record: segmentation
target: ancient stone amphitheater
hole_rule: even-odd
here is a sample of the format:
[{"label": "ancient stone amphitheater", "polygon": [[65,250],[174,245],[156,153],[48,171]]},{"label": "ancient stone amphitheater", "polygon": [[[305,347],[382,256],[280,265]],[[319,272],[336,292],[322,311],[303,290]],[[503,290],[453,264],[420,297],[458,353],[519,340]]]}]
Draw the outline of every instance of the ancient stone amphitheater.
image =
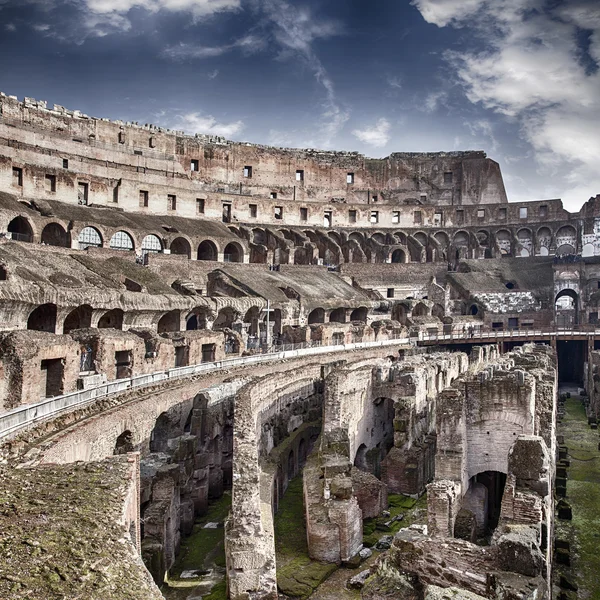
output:
[{"label": "ancient stone amphitheater", "polygon": [[[92,117],[47,103],[0,94],[0,548],[0,599],[272,599],[286,597],[391,599],[482,598],[509,600],[574,597],[581,566],[568,528],[567,471],[571,459],[560,434],[559,382],[584,397],[589,426],[596,428],[600,357],[600,196],[589,199],[578,213],[567,213],[559,199],[508,204],[499,165],[481,152],[399,153],[373,160],[356,153],[273,148]],[[286,542],[276,523],[289,486],[301,480],[299,533],[307,560],[292,562],[279,550]],[[223,549],[224,564],[208,566],[204,556],[185,571],[177,566],[207,529]],[[223,521],[201,521],[223,497],[232,499]]]}]

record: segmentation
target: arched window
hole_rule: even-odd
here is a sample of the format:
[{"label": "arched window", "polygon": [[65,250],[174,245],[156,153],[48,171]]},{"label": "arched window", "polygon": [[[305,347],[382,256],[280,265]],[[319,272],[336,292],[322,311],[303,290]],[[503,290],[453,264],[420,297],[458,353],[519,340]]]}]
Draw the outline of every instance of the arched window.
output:
[{"label": "arched window", "polygon": [[60,224],[56,223],[47,224],[42,231],[41,238],[42,245],[43,244],[61,247],[70,247],[70,236]]},{"label": "arched window", "polygon": [[208,240],[205,240],[199,244],[197,252],[197,259],[204,261],[216,261],[218,254],[216,246],[214,243]]},{"label": "arched window", "polygon": [[189,243],[186,239],[182,237],[178,237],[172,241],[170,248],[172,254],[180,255],[184,255],[190,258],[191,256],[191,248]]},{"label": "arched window", "polygon": [[123,231],[117,231],[112,237],[109,244],[111,249],[130,251],[134,249],[133,241],[131,237],[127,232]]},{"label": "arched window", "polygon": [[406,256],[403,250],[399,249],[396,249],[392,254],[391,258],[391,262],[394,263],[402,263],[406,262]]},{"label": "arched window", "polygon": [[98,230],[90,226],[86,226],[80,233],[78,238],[79,248],[81,249],[85,249],[89,247],[102,247],[102,238]]},{"label": "arched window", "polygon": [[11,235],[10,238],[16,241],[29,242],[33,242],[33,231],[27,219],[23,217],[18,216],[9,223],[7,230]]},{"label": "arched window", "polygon": [[34,330],[55,333],[57,314],[57,306],[54,304],[48,303],[50,304],[44,304],[39,306],[31,312],[28,318],[27,327],[28,330]]},{"label": "arched window", "polygon": [[162,243],[159,237],[153,234],[148,234],[150,235],[146,235],[142,241],[141,249],[143,254],[154,253],[160,253],[163,249]]},{"label": "arched window", "polygon": [[239,245],[234,243],[228,243],[224,250],[224,262],[235,262],[239,263],[243,262],[243,251]]},{"label": "arched window", "polygon": [[324,323],[325,319],[325,312],[323,308],[317,308],[309,313],[308,318],[308,324]]}]

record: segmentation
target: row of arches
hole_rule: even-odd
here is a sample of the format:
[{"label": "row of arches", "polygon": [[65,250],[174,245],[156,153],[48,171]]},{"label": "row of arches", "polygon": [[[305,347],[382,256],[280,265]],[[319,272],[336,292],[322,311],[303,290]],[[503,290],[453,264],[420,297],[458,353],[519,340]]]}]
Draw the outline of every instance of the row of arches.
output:
[{"label": "row of arches", "polygon": [[[309,313],[307,321],[309,325],[314,324],[325,323],[327,318],[327,322],[343,323],[357,321],[367,322],[368,307],[359,307],[353,310],[343,307],[339,307],[334,309],[329,310],[328,315],[326,310],[322,308],[315,308]],[[347,322],[348,313],[350,310],[349,318]]]},{"label": "row of arches", "polygon": [[[192,257],[192,246],[190,240],[182,236],[174,238],[169,245],[156,234],[147,234],[142,240],[139,248],[142,254],[162,252],[168,249],[170,253]],[[41,243],[46,245],[71,248],[72,242],[71,234],[59,223],[53,222],[46,225],[43,229],[40,236]],[[8,223],[7,230],[15,241],[33,242],[34,238],[33,228],[27,219],[21,216],[17,216]],[[80,230],[77,240],[79,249],[96,248],[101,248],[105,246],[105,241],[98,228],[89,225]],[[132,251],[137,251],[133,236],[125,230],[118,230],[109,238],[108,247],[115,250]],[[217,261],[219,256],[219,249],[215,241],[209,240],[203,240],[198,246],[196,252],[196,260]],[[223,249],[223,262],[243,262],[245,254],[242,245],[236,242],[229,242]]]}]

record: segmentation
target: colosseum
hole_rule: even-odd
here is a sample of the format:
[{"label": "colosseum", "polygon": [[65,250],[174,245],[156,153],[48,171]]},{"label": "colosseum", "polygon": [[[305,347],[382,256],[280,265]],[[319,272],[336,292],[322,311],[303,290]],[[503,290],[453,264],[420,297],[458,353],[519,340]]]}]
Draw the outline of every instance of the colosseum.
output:
[{"label": "colosseum", "polygon": [[600,403],[600,195],[588,200],[576,214],[564,209],[560,198],[509,204],[499,165],[482,151],[395,154],[374,160],[357,153],[276,148],[95,117],[40,101],[0,94],[0,587],[1,599],[262,600],[284,598],[391,600],[479,599],[526,600],[599,598],[597,542],[600,489],[598,418]]}]

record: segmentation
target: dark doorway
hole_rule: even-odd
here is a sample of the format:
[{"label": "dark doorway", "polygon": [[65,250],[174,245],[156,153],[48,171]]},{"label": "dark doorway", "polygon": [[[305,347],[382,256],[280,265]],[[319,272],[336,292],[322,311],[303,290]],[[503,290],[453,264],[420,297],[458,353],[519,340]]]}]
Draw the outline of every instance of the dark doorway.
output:
[{"label": "dark doorway", "polygon": [[42,397],[51,397],[58,396],[63,394],[64,366],[63,358],[44,360],[41,363],[41,383]]},{"label": "dark doorway", "polygon": [[216,344],[202,344],[202,363],[211,362],[215,362],[215,356]]},{"label": "dark doorway", "polygon": [[506,482],[506,474],[495,471],[487,471],[478,474],[475,478],[477,482],[482,484],[486,487],[488,492],[487,497],[487,506],[485,528],[491,534],[498,526],[501,510],[502,499]]},{"label": "dark doorway", "polygon": [[116,376],[117,379],[127,378],[131,377],[131,367],[132,365],[131,352],[127,350],[115,352]]},{"label": "dark doorway", "polygon": [[189,362],[189,347],[186,345],[182,346],[175,347],[175,367],[181,367],[188,366]]},{"label": "dark doorway", "polygon": [[574,341],[569,340],[567,341],[557,341],[558,368],[559,372],[559,383],[581,383],[583,380],[583,367],[584,363],[587,359],[587,341],[574,340]]}]

